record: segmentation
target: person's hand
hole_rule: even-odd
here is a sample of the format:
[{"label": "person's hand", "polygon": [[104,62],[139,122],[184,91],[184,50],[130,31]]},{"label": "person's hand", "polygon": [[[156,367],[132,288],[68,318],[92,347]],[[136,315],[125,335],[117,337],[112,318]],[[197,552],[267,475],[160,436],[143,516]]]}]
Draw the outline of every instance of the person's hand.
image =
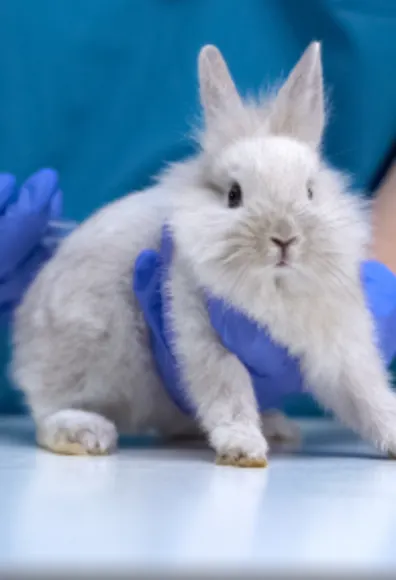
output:
[{"label": "person's hand", "polygon": [[59,219],[62,211],[62,194],[59,188],[58,177],[56,172],[50,169],[43,169],[34,174],[25,181],[18,191],[15,191],[15,177],[9,174],[0,174],[0,318],[10,314],[21,298],[24,292],[36,274],[40,267],[51,255],[51,247],[42,243],[45,235],[50,232],[50,221]]},{"label": "person's hand", "polygon": [[[266,331],[244,315],[213,296],[207,296],[207,307],[211,323],[225,347],[236,355],[248,368],[257,387],[255,392],[264,398],[258,402],[263,407],[277,406],[285,395],[301,391],[303,386],[298,361],[290,357],[286,349],[274,343]],[[160,252],[145,249],[136,259],[132,286],[151,332],[152,344],[162,373],[172,377],[174,361],[170,353],[162,323],[162,304],[161,288],[163,277],[169,266],[172,254],[172,242],[169,232],[165,228]],[[396,277],[383,265],[375,261],[368,261],[362,264],[362,282],[368,305],[374,320],[380,350],[386,363],[390,363],[396,351]]]},{"label": "person's hand", "polygon": [[383,359],[388,367],[392,362],[396,354],[396,277],[390,269],[379,261],[373,260],[368,260],[362,264],[361,271],[361,278],[368,308],[371,312],[375,327],[377,343]]}]

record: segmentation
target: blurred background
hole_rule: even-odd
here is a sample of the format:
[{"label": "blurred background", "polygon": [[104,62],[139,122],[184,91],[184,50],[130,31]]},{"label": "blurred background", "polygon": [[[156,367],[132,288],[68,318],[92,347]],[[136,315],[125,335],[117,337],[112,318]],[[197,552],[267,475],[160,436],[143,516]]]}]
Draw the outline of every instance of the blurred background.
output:
[{"label": "blurred background", "polygon": [[[322,40],[325,80],[328,90],[331,117],[325,144],[327,160],[351,174],[355,186],[370,195],[387,167],[396,134],[396,9],[393,0],[36,0],[0,0],[0,172],[14,172],[19,182],[41,167],[52,167],[58,171],[65,200],[65,217],[81,221],[100,206],[130,191],[147,186],[164,163],[183,157],[193,150],[187,136],[199,113],[197,89],[196,60],[199,49],[204,43],[214,43],[221,49],[241,91],[264,88],[285,76],[312,39]],[[2,377],[0,388],[0,412],[9,413],[22,411],[20,397]],[[288,410],[295,414],[315,415],[319,411],[309,398],[300,397],[288,404]],[[5,371],[8,354],[8,336],[3,332],[0,349],[0,367]]]}]

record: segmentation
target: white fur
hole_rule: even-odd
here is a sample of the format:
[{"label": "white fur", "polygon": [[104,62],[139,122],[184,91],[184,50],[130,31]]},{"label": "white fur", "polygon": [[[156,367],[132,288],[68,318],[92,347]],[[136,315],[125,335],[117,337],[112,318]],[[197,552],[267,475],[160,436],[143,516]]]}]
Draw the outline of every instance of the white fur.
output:
[{"label": "white fur", "polygon": [[276,410],[263,412],[261,419],[262,419],[262,428],[264,436],[268,439],[280,442],[299,443],[301,439],[301,433],[297,424],[291,421],[282,413]]},{"label": "white fur", "polygon": [[[190,396],[197,409],[198,421],[217,453],[232,458],[265,459],[267,449],[248,372],[237,358],[220,345],[209,323],[202,294],[204,286],[247,313],[254,320],[269,327],[273,337],[301,359],[302,370],[315,397],[350,426],[385,450],[396,451],[396,400],[388,385],[386,371],[374,343],[373,326],[360,286],[359,271],[369,233],[358,200],[347,193],[345,179],[324,164],[319,151],[325,119],[319,44],[313,43],[304,54],[275,99],[266,103],[242,103],[220,53],[213,47],[204,47],[199,60],[201,98],[204,106],[206,126],[200,137],[201,150],[191,159],[170,168],[155,187],[141,194],[131,195],[101,210],[71,235],[33,283],[17,313],[14,336],[13,377],[26,394],[39,429],[42,444],[54,449],[53,441],[65,427],[65,414],[72,441],[82,416],[72,418],[72,410],[85,411],[83,424],[89,432],[89,413],[100,413],[124,432],[155,427],[168,435],[192,431],[194,426],[172,405],[155,371],[144,320],[131,290],[132,270],[137,254],[146,247],[158,248],[161,226],[169,220],[175,240],[175,252],[168,289],[172,296],[175,346]],[[280,252],[270,237],[297,237],[289,251],[289,268],[276,268]],[[243,206],[231,210],[227,205],[227,191],[236,179],[243,190]],[[308,199],[307,186],[313,188],[313,200]],[[99,441],[99,448],[110,448]]]},{"label": "white fur", "polygon": [[117,430],[113,423],[98,414],[74,409],[60,411],[50,415],[39,424],[37,435],[38,443],[54,451],[65,454],[87,454],[96,455],[105,454],[114,450],[117,442]]}]

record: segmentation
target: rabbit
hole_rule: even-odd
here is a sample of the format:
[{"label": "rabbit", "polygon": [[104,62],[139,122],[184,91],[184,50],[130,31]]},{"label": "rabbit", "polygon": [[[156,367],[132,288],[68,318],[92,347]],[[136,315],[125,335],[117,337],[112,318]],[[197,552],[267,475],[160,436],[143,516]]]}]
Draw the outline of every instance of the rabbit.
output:
[{"label": "rabbit", "polygon": [[[51,261],[39,273],[16,312],[13,339],[12,377],[26,397],[36,424],[38,445],[58,453],[85,454],[110,453],[116,446],[118,433],[154,429],[170,437],[193,432],[196,428],[206,436],[220,463],[242,466],[266,466],[269,447],[248,372],[239,359],[222,345],[210,324],[203,294],[205,288],[268,329],[274,340],[287,348],[291,356],[298,357],[307,387],[321,405],[335,413],[341,421],[384,451],[396,453],[396,399],[389,386],[387,373],[375,341],[374,326],[361,289],[360,266],[366,256],[370,235],[368,213],[356,196],[350,194],[347,178],[324,162],[321,149],[326,120],[320,42],[310,44],[280,89],[265,99],[243,100],[217,47],[203,46],[198,59],[200,95],[205,123],[197,135],[198,145],[195,155],[167,168],[151,188],[125,197],[98,211],[65,240]],[[174,332],[174,348],[197,416],[185,416],[170,399],[155,368],[147,326],[131,288],[131,275],[137,255],[145,248],[159,248],[162,227],[166,222],[172,231],[174,251],[167,288],[172,300],[171,318]],[[269,434],[291,433],[284,417],[269,415]]]}]

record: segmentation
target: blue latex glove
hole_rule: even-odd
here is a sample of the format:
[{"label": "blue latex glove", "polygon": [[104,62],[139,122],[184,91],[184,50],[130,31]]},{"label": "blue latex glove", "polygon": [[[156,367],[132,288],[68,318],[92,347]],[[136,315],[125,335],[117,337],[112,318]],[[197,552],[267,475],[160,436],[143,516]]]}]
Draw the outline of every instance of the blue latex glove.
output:
[{"label": "blue latex glove", "polygon": [[[260,409],[281,406],[286,395],[302,391],[303,385],[298,362],[289,356],[287,350],[273,342],[265,330],[239,312],[225,304],[222,300],[207,296],[207,307],[211,322],[222,343],[243,362],[251,374]],[[172,255],[172,241],[168,230],[164,228],[160,251],[146,250],[139,255],[135,264],[133,287],[151,333],[152,346],[158,369],[164,380],[167,389],[177,405],[187,412],[193,411],[184,397],[176,362],[171,351],[171,336],[164,323],[165,301],[161,288],[168,270]],[[368,305],[375,320],[379,347],[385,360],[389,364],[396,352],[396,277],[383,265],[375,261],[367,261],[362,266],[362,281]]]},{"label": "blue latex glove", "polygon": [[25,181],[18,191],[15,191],[15,178],[8,174],[0,174],[0,319],[8,316],[21,299],[22,295],[44,261],[50,257],[53,249],[50,245],[42,243],[45,236],[49,235],[52,240],[50,221],[60,219],[62,207],[62,194],[59,188],[57,173],[50,169],[43,169],[34,174]]}]

